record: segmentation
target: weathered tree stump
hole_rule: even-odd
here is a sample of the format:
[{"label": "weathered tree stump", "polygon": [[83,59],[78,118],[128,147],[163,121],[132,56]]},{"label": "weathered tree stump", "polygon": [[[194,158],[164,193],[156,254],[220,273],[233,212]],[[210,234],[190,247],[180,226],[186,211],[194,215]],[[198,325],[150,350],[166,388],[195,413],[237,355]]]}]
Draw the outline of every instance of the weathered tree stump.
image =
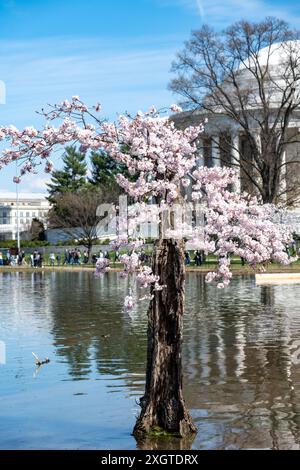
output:
[{"label": "weathered tree stump", "polygon": [[184,259],[184,243],[171,240],[159,240],[154,248],[152,267],[153,273],[160,276],[160,283],[166,287],[161,291],[152,292],[153,296],[149,306],[148,315],[148,338],[147,361],[145,395],[140,399],[141,413],[137,420],[133,433],[138,438],[144,435],[162,431],[166,433],[171,433],[182,437],[197,432],[184,401],[182,389],[182,346],[185,272]]}]

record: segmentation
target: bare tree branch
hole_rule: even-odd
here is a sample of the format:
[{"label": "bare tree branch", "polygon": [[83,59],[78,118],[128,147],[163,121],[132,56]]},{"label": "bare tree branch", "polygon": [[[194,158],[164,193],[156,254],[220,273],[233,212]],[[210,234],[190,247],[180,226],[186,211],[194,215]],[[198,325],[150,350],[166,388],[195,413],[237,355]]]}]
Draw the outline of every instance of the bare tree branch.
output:
[{"label": "bare tree branch", "polygon": [[[217,33],[205,24],[200,30],[192,32],[190,40],[186,42],[184,50],[179,53],[172,67],[172,71],[178,76],[171,81],[169,88],[184,99],[183,106],[190,111],[197,109],[204,112],[217,127],[223,116],[230,119],[234,128],[238,128],[246,141],[251,153],[251,162],[238,148],[239,156],[238,161],[232,161],[233,165],[240,165],[241,169],[263,202],[277,202],[282,194],[281,187],[284,165],[283,156],[289,144],[296,143],[299,132],[290,137],[288,132],[292,119],[298,119],[300,104],[300,62],[299,31],[292,30],[286,22],[275,18],[270,17],[259,23],[243,21],[236,23],[221,33]],[[294,188],[295,202],[300,192],[300,175],[298,183]]]}]

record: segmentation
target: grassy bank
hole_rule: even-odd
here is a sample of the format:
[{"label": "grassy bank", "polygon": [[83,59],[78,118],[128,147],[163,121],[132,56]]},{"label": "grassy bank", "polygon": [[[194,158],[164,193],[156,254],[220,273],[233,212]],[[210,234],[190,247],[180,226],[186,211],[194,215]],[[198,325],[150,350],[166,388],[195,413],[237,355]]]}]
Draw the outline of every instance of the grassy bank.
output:
[{"label": "grassy bank", "polygon": [[[22,266],[0,266],[0,272],[22,272],[51,271],[58,271],[83,272],[81,271],[93,272],[95,268],[92,264],[71,265],[51,266],[46,262],[41,268],[33,268],[29,264]],[[283,266],[279,264],[273,263],[269,264],[266,269],[266,272],[273,273],[279,273],[300,272],[300,259],[298,261],[287,266]],[[208,258],[204,264],[198,267],[193,264],[186,266],[186,271],[189,272],[201,273],[205,274],[215,269],[217,265],[215,258]],[[249,265],[242,265],[241,261],[233,258],[231,268],[234,275],[251,275],[258,271],[254,271]],[[121,263],[111,263],[111,271],[119,272],[123,269]]]}]

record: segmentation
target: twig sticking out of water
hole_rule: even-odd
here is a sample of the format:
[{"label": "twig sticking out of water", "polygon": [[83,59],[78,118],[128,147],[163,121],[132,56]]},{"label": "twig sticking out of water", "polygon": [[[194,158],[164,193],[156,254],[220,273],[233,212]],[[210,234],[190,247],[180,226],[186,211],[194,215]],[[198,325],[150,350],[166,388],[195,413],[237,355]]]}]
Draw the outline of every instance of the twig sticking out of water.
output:
[{"label": "twig sticking out of water", "polygon": [[46,357],[44,360],[41,360],[33,351],[32,354],[35,358],[36,360],[35,362],[37,366],[42,366],[40,365],[46,364],[50,362],[50,359]]}]

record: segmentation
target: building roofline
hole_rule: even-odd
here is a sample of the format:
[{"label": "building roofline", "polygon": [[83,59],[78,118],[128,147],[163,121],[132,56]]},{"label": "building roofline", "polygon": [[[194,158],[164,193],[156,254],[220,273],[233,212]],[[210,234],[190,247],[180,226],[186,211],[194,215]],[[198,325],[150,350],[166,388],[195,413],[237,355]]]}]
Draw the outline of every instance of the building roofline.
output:
[{"label": "building roofline", "polygon": [[[47,201],[46,196],[47,198],[47,194],[43,193],[19,193],[19,199],[22,200],[43,200]],[[12,192],[0,191],[0,201],[3,200],[16,200],[16,196],[17,197],[15,192]]]}]

